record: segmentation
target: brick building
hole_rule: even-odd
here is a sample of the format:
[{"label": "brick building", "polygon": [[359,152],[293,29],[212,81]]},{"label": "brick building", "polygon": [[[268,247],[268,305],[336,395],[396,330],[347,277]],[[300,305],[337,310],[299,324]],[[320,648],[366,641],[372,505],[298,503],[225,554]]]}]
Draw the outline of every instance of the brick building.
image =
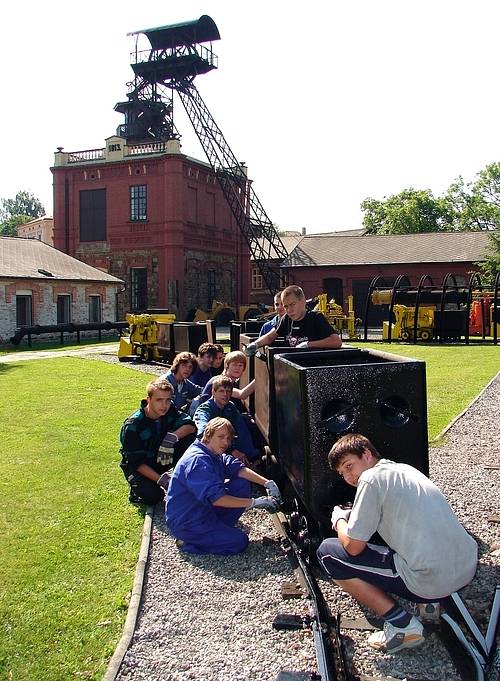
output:
[{"label": "brick building", "polygon": [[0,237],[0,343],[6,343],[14,334],[17,326],[50,325],[61,323],[82,323],[116,321],[117,297],[124,284],[121,280],[75,259],[38,240],[15,237]]},{"label": "brick building", "polygon": [[54,222],[52,217],[43,216],[43,217],[34,219],[17,227],[17,236],[27,238],[38,239],[50,245],[53,245],[53,226]]},{"label": "brick building", "polygon": [[[398,235],[345,235],[341,233],[306,235],[297,243],[282,266],[290,280],[302,286],[308,298],[323,292],[345,307],[347,296],[353,295],[356,316],[363,320],[367,295],[370,283],[376,276],[382,276],[389,287],[399,275],[406,274],[412,285],[416,286],[423,275],[428,274],[436,286],[441,286],[446,273],[453,273],[459,286],[468,282],[471,272],[479,270],[476,263],[484,258],[488,243],[488,232],[444,232]],[[384,313],[380,310],[378,319],[375,311],[373,321],[381,321]]]},{"label": "brick building", "polygon": [[52,169],[54,184],[54,246],[64,252],[125,281],[126,293],[120,297],[118,313],[121,318],[129,311],[140,312],[150,308],[167,308],[183,320],[191,308],[210,308],[214,297],[233,306],[249,302],[250,264],[249,252],[211,168],[208,164],[182,154],[177,139],[161,142],[131,143],[120,137],[114,136],[107,139],[105,148],[75,152],[57,151]]}]

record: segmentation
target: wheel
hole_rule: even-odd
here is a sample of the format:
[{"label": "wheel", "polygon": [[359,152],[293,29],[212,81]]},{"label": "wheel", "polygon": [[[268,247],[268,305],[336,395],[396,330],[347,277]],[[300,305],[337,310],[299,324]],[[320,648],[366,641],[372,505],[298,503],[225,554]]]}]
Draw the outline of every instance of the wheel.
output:
[{"label": "wheel", "polygon": [[217,326],[226,326],[235,319],[235,314],[231,308],[223,308],[216,315],[215,319]]},{"label": "wheel", "polygon": [[430,340],[431,336],[431,332],[428,330],[422,330],[420,334],[420,339],[424,341]]},{"label": "wheel", "polygon": [[244,317],[244,321],[246,321],[258,318],[261,314],[261,311],[257,308],[250,308],[245,312]]},{"label": "wheel", "polygon": [[401,332],[401,338],[404,340],[409,340],[410,336],[409,332],[405,330]]}]

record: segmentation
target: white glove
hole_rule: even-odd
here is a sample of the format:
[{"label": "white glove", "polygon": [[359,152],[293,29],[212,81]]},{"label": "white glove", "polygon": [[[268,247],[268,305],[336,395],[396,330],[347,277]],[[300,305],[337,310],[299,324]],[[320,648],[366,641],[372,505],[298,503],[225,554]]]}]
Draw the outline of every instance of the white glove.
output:
[{"label": "white glove", "polygon": [[256,341],[250,343],[245,347],[244,348],[244,352],[246,356],[251,357],[255,355],[258,349]]},{"label": "white glove", "polygon": [[279,511],[279,504],[278,500],[273,497],[269,496],[262,496],[257,498],[252,498],[251,504],[249,508],[261,509],[265,509],[270,513],[275,513]]},{"label": "white glove", "polygon": [[331,518],[332,527],[335,531],[337,523],[340,519],[344,519],[347,523],[348,522],[352,509],[350,508],[343,508],[340,506],[335,506],[332,513]]},{"label": "white glove", "polygon": [[308,341],[303,341],[299,343],[294,347],[301,349],[308,348]]},{"label": "white glove", "polygon": [[273,480],[269,480],[264,486],[267,491],[268,496],[273,497],[277,500],[280,505],[283,503],[282,497],[279,489],[277,485]]}]

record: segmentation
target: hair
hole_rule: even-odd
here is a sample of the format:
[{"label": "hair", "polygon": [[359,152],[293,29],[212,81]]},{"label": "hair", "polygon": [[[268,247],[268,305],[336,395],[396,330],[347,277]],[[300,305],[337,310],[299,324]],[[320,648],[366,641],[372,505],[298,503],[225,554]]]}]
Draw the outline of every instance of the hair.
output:
[{"label": "hair", "polygon": [[290,285],[283,290],[281,294],[282,302],[285,297],[292,295],[299,299],[305,299],[305,295],[303,290],[300,286],[294,285]]},{"label": "hair", "polygon": [[185,351],[177,354],[174,358],[171,368],[172,373],[176,373],[178,369],[181,364],[192,364],[194,371],[197,366],[196,356],[190,352]]},{"label": "hair", "polygon": [[229,364],[236,362],[242,362],[246,368],[247,359],[244,353],[240,351],[232,351],[227,354],[224,360],[224,370],[227,370]]},{"label": "hair", "polygon": [[173,395],[173,387],[171,383],[166,379],[160,378],[156,378],[149,382],[146,388],[147,397],[150,398],[155,392],[159,390],[168,392]]},{"label": "hair", "polygon": [[225,353],[224,348],[222,344],[215,343],[214,345],[217,351],[217,353]]},{"label": "hair", "polygon": [[216,392],[218,390],[223,387],[226,389],[233,388],[233,384],[232,380],[228,377],[223,375],[218,375],[213,379],[212,386],[212,392]]},{"label": "hair", "polygon": [[212,437],[214,435],[215,431],[221,428],[226,428],[230,434],[233,439],[235,435],[235,430],[231,423],[227,419],[220,417],[215,417],[209,421],[203,433],[201,440],[204,443],[208,442]]},{"label": "hair", "polygon": [[354,433],[350,433],[340,438],[332,447],[328,455],[328,463],[331,469],[337,470],[345,457],[350,454],[354,454],[360,459],[366,449],[377,459],[382,457],[369,439],[362,435]]},{"label": "hair", "polygon": [[206,342],[202,344],[201,344],[198,349],[198,356],[200,357],[205,354],[209,354],[211,356],[215,359],[217,354],[217,349],[215,345],[212,343]]},{"label": "hair", "polygon": [[273,304],[276,304],[276,299],[278,298],[281,304],[282,300],[282,296],[283,290],[277,290],[273,297]]}]

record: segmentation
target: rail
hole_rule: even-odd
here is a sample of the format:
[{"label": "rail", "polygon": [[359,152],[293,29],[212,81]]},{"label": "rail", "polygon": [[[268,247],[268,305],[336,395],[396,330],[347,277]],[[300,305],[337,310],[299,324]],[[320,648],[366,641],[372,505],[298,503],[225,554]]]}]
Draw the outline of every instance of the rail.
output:
[{"label": "rail", "polygon": [[[441,614],[437,631],[463,681],[498,681],[500,677],[500,648],[497,644],[497,637],[500,627],[500,586],[496,586],[493,596],[490,617],[484,636],[457,592],[442,600],[445,609]],[[290,624],[290,615],[286,625],[276,628],[295,628],[307,626],[311,628],[314,640],[318,674],[312,673],[310,677],[316,681],[352,681],[353,677],[349,672],[340,629],[340,617],[332,615],[314,576],[311,572],[302,552],[295,541],[287,517],[280,512],[271,516],[276,529],[282,538],[282,547],[306,596],[310,600],[311,616],[307,618],[298,618],[296,627]],[[291,672],[287,674],[286,679],[304,678]],[[380,681],[392,679],[394,681],[393,677],[380,677]]]},{"label": "rail", "polygon": [[311,617],[307,623],[311,628],[315,646],[318,675],[311,676],[319,681],[349,681],[350,677],[348,673],[345,655],[340,630],[339,619],[332,615],[317,583],[292,536],[288,521],[283,513],[272,514],[272,519],[276,529],[282,537],[282,547],[310,603],[311,611]]}]

